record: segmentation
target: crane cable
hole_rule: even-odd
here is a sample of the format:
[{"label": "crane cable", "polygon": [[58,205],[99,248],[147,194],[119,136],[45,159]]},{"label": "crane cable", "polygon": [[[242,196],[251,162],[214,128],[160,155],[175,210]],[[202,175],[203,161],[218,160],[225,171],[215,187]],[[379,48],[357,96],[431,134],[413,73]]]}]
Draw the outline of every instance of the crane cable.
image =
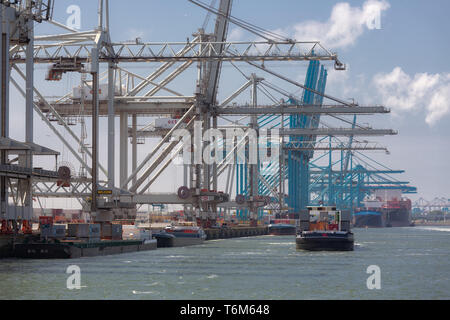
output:
[{"label": "crane cable", "polygon": [[198,0],[187,0],[190,2],[216,15],[221,16],[228,20],[230,22],[256,35],[269,41],[280,41],[293,42],[293,40],[268,30],[262,28],[230,15],[223,14],[212,6],[208,6],[207,4],[202,2]]},{"label": "crane cable", "polygon": [[[202,26],[202,29],[205,30],[209,22],[211,15],[212,12],[210,11],[209,10],[205,18],[204,22]],[[212,8],[214,8],[216,3],[216,0],[212,0],[212,1],[209,7]]]}]

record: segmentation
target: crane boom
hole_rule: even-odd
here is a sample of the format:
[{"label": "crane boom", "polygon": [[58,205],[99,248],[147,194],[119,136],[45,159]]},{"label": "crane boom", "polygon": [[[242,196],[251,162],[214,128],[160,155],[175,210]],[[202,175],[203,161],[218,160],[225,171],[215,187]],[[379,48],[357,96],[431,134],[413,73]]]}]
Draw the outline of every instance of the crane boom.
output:
[{"label": "crane boom", "polygon": [[[222,52],[226,39],[228,28],[228,22],[227,18],[231,13],[232,4],[232,0],[220,0],[219,11],[224,15],[218,15],[216,21],[215,29],[214,33],[215,41],[218,42],[215,46],[216,52]],[[206,94],[207,103],[214,104],[216,99],[221,67],[222,63],[219,59],[214,61],[208,61],[209,79]]]}]

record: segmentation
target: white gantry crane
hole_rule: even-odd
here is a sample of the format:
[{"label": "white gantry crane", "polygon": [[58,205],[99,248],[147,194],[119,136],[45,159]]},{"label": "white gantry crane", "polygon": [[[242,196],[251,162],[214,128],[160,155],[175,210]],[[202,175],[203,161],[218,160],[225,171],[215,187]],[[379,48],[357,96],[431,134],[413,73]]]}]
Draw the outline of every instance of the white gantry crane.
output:
[{"label": "white gantry crane", "polygon": [[[27,142],[33,144],[32,117],[34,111],[62,142],[72,156],[86,170],[86,174],[77,176],[66,167],[58,167],[58,174],[53,172],[26,180],[35,197],[75,198],[99,221],[132,217],[138,204],[183,204],[187,212],[204,226],[215,224],[219,207],[245,207],[250,210],[252,222],[256,221],[256,213],[264,204],[258,194],[258,182],[265,184],[275,196],[281,198],[258,171],[257,165],[250,165],[250,197],[243,203],[238,204],[230,197],[235,164],[224,161],[211,164],[204,161],[184,166],[184,185],[169,193],[149,193],[149,189],[169,166],[182,149],[191,150],[196,144],[203,150],[209,142],[191,141],[187,149],[181,137],[174,139],[174,133],[180,128],[192,135],[200,122],[202,132],[212,128],[221,131],[231,128],[244,129],[250,126],[258,132],[257,115],[266,115],[319,114],[337,119],[345,115],[389,113],[384,106],[363,106],[316,91],[270,68],[267,64],[272,61],[285,62],[298,62],[314,60],[331,61],[338,70],[346,69],[335,53],[330,52],[318,41],[299,41],[288,39],[232,16],[232,0],[220,0],[217,7],[195,0],[187,0],[208,11],[208,18],[215,16],[214,32],[208,33],[202,28],[195,33],[193,39],[185,42],[147,43],[137,40],[133,42],[113,42],[110,35],[109,0],[98,0],[98,25],[94,30],[78,31],[52,20],[53,1],[2,1],[2,100],[2,124],[9,122],[8,86],[11,82],[26,99],[26,114]],[[237,63],[245,64],[261,74],[276,78],[297,89],[308,90],[328,100],[322,106],[285,104],[273,96],[287,93],[254,73],[247,75],[240,71],[246,80],[234,92],[222,101],[218,101],[218,92],[223,64],[228,64],[239,70]],[[58,81],[67,72],[82,74],[81,86],[52,102],[34,85],[33,69],[36,64],[50,64],[47,80]],[[355,125],[349,128],[334,127],[296,128],[281,128],[280,137],[301,136],[342,136],[347,137],[397,134],[392,130],[373,129],[367,126]],[[80,136],[73,130],[73,117],[92,117],[92,149],[88,148],[85,135]],[[170,87],[180,76],[195,67],[197,77],[193,80],[194,92],[184,94]],[[264,39],[257,41],[226,41],[230,23],[242,28]],[[99,160],[99,117],[107,117],[107,164],[102,164]],[[174,121],[170,127],[156,129],[150,125],[138,129],[137,125],[139,117],[167,116]],[[44,21],[65,32],[36,37],[32,32],[34,23]],[[155,147],[147,151],[143,160],[138,162],[138,146],[144,137],[159,138]],[[157,67],[148,75],[131,71],[130,64],[151,64]],[[119,164],[115,158],[115,118],[120,117],[119,141]],[[22,20],[27,22],[16,30],[28,31],[28,36],[16,40],[9,23],[23,24]],[[224,160],[241,148],[248,146],[249,142],[245,137],[236,142],[232,150],[226,150]],[[251,105],[237,105],[236,98],[250,89],[252,94]],[[5,166],[2,176],[2,203],[7,202],[7,182],[3,183],[9,173]],[[128,137],[132,144],[132,173],[128,172]],[[228,169],[227,183],[224,187],[217,178]],[[257,96],[260,91],[273,101],[264,103]],[[367,144],[360,149],[373,150],[385,149],[378,146]],[[2,148],[2,168],[10,161]],[[315,144],[302,144],[298,148],[315,149]],[[2,138],[9,138],[8,130],[2,125]],[[118,182],[115,176],[116,167],[120,168]],[[49,154],[58,154],[51,150],[40,147]],[[131,115],[132,127],[128,128],[128,119]],[[25,91],[19,81],[26,81]],[[26,65],[26,73],[20,66]],[[6,69],[11,66],[11,74]]]}]

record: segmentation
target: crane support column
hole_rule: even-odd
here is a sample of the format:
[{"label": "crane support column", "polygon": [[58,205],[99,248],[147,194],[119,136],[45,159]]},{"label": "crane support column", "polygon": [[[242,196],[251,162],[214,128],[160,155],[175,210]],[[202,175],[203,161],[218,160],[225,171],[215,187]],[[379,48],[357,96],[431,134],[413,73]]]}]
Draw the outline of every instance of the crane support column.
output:
[{"label": "crane support column", "polygon": [[[25,139],[26,143],[34,143],[34,137],[33,133],[34,127],[33,119],[34,103],[34,60],[34,20],[29,20],[27,24],[28,30],[28,39],[29,41],[26,48],[26,86],[25,91],[26,95],[25,108],[25,131]],[[22,218],[27,221],[31,220],[33,208],[32,197],[32,177],[30,177],[23,182],[24,193],[25,195],[24,201],[25,213]],[[25,155],[25,167],[29,168],[33,168],[33,153],[30,152]]]},{"label": "crane support column", "polygon": [[115,108],[114,104],[115,86],[115,77],[114,79],[115,71],[115,67],[111,61],[108,65],[108,152],[108,188],[113,189],[115,185]]},{"label": "crane support column", "polygon": [[124,189],[128,189],[127,185],[124,186],[127,180],[128,176],[128,119],[128,114],[124,112],[120,114],[120,184]]},{"label": "crane support column", "polygon": [[[1,138],[5,138],[9,137],[9,78],[10,74],[9,61],[9,20],[8,18],[9,8],[1,4],[1,13],[0,17],[1,21],[1,33],[0,50],[1,56],[0,67],[1,71],[0,82],[1,120],[0,123]],[[0,192],[1,214],[2,220],[7,220],[8,192],[6,180],[6,176],[2,176],[1,179]],[[4,166],[7,162],[7,155],[6,150],[2,150],[0,154],[0,164]]]},{"label": "crane support column", "polygon": [[[256,143],[257,149],[256,147],[257,154],[256,156],[257,164],[249,164],[250,182],[250,194],[252,203],[250,209],[250,222],[251,226],[256,226],[257,220],[258,209],[256,205],[256,199],[259,193],[258,187],[259,181],[258,182],[259,152],[259,146],[257,141]],[[256,74],[252,74],[251,78],[252,82],[252,107],[255,108],[257,107],[257,88],[258,80]],[[259,135],[258,126],[258,120],[256,115],[251,115],[251,128],[257,132],[256,138],[257,140]],[[253,151],[253,148],[250,148],[250,144],[253,143],[249,136],[248,152]],[[255,158],[249,154],[248,159]]]},{"label": "crane support column", "polygon": [[93,47],[92,52],[91,72],[92,78],[92,191],[91,214],[92,216],[96,216],[97,212],[97,202],[98,180],[98,156],[99,136],[98,132],[99,122],[99,108],[98,97],[99,87],[98,70],[99,66],[98,61],[98,49]]},{"label": "crane support column", "polygon": [[[132,118],[132,172],[136,172],[135,171],[137,167],[137,115],[133,113]],[[135,185],[137,181],[137,177],[135,175],[132,181],[133,185]]]}]

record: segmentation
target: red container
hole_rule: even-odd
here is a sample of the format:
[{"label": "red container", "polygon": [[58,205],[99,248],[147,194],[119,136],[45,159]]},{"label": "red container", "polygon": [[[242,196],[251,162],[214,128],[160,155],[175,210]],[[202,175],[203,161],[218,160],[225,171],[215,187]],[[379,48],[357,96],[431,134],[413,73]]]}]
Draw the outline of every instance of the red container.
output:
[{"label": "red container", "polygon": [[39,224],[44,225],[53,225],[53,217],[45,216],[39,216]]},{"label": "red container", "polygon": [[329,224],[328,229],[329,230],[334,231],[332,230],[338,231],[338,224]]}]

